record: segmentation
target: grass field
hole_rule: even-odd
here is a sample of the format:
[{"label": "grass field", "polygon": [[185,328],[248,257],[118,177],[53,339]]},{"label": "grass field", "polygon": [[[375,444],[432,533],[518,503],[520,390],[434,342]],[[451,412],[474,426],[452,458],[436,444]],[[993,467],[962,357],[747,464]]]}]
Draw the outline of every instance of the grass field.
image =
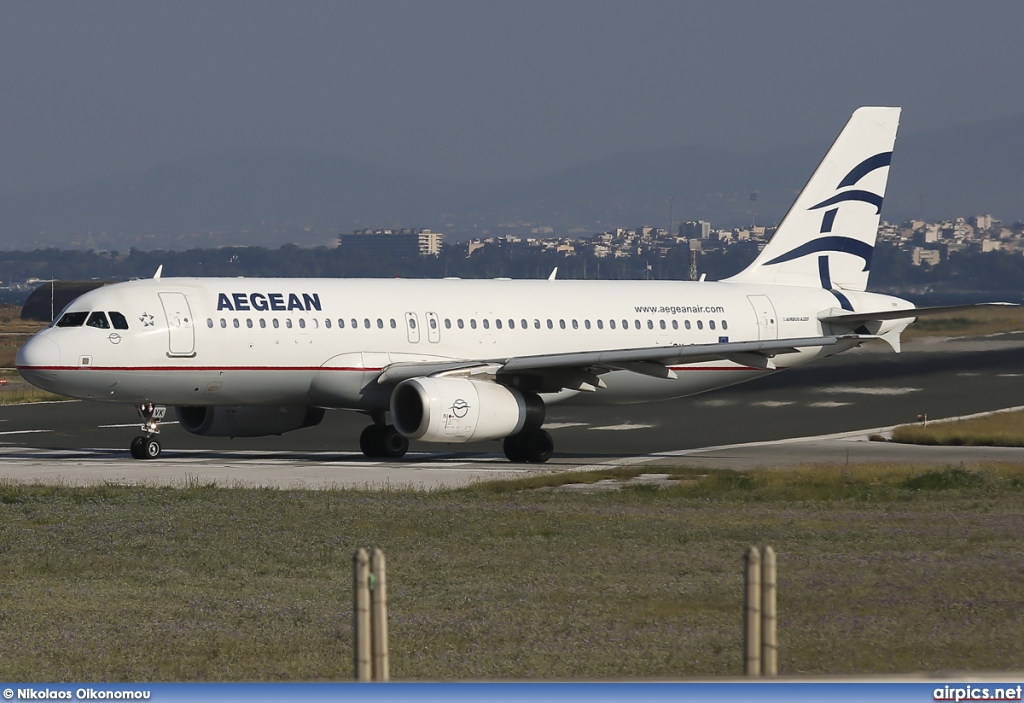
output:
[{"label": "grass field", "polygon": [[1024,553],[1019,542],[1024,526],[1024,467],[929,471],[875,465],[847,472],[835,467],[744,473],[674,470],[675,488],[643,487],[593,495],[553,490],[550,478],[435,492],[235,489],[192,483],[175,488],[0,486],[0,585],[0,679],[35,681],[102,680],[343,680],[351,677],[351,554],[358,546],[380,546],[387,553],[393,679],[605,679],[741,674],[741,557],[748,544],[771,544],[779,554],[779,669],[782,674],[1018,670],[1024,657]]},{"label": "grass field", "polygon": [[987,335],[1020,331],[1024,329],[1024,306],[1019,307],[991,307],[951,314],[921,317],[906,330],[903,335],[904,341],[925,337],[954,337]]},{"label": "grass field", "polygon": [[965,420],[934,422],[927,424],[916,424],[900,426],[893,430],[892,441],[910,444],[958,446],[1024,446],[1024,411],[994,413]]}]

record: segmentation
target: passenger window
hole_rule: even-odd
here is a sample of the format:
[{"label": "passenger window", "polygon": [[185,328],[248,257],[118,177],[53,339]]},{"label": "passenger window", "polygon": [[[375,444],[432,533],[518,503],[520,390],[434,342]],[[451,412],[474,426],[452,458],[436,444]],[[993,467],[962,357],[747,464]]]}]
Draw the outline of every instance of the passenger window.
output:
[{"label": "passenger window", "polygon": [[721,323],[723,331],[724,330],[728,330],[728,326],[727,321],[723,320],[722,321]]},{"label": "passenger window", "polygon": [[535,329],[539,329],[541,328],[541,324],[539,319],[535,319],[534,322],[534,327]]},{"label": "passenger window", "polygon": [[351,320],[351,328],[353,329],[357,329],[358,327],[358,323],[357,319],[353,318]]},{"label": "passenger window", "polygon": [[[366,329],[370,329],[371,325],[370,321],[368,318],[364,318],[364,326]],[[411,320],[409,324],[413,327],[415,327],[415,320]]]},{"label": "passenger window", "polygon": [[696,323],[698,331],[703,329],[703,322],[700,320],[699,319]]},{"label": "passenger window", "polygon": [[666,328],[666,322],[663,320],[661,320],[659,324],[660,324],[660,329],[665,330]]},{"label": "passenger window", "polygon": [[521,328],[524,329],[528,329],[528,324],[526,319],[522,319],[521,322]]},{"label": "passenger window", "polygon": [[287,318],[286,320],[285,318],[285,326],[290,329],[294,326],[293,325],[291,318]]},{"label": "passenger window", "polygon": [[261,329],[265,329],[266,327],[266,321],[264,318],[260,318],[259,323]]},{"label": "passenger window", "polygon": [[247,328],[253,328],[253,323],[252,319],[247,318],[246,320],[246,324]]},{"label": "passenger window", "polygon": [[275,329],[279,328],[279,320],[276,318],[275,317],[272,321],[273,326]]},{"label": "passenger window", "polygon": [[549,329],[553,329],[553,321],[550,319],[548,319],[547,322],[547,328]]},{"label": "passenger window", "polygon": [[571,321],[572,327],[574,330],[579,328],[579,325],[577,320],[574,319]]},{"label": "passenger window", "polygon": [[88,312],[70,312],[64,314],[57,323],[56,327],[77,327],[82,326],[85,322]]},{"label": "passenger window", "polygon": [[686,330],[690,330],[691,328],[691,324],[689,320],[685,320],[684,325]]},{"label": "passenger window", "polygon": [[678,322],[677,320],[672,320],[672,329],[674,330],[678,330],[679,327]]},{"label": "passenger window", "polygon": [[208,318],[207,320],[207,324],[208,328],[213,328],[214,324],[212,318]]},{"label": "passenger window", "polygon": [[100,329],[109,329],[110,326],[106,316],[103,312],[95,311],[90,314],[86,322],[86,326],[88,326]]},{"label": "passenger window", "polygon": [[604,328],[603,321],[599,319],[596,322],[597,327],[599,330]]},{"label": "passenger window", "polygon": [[502,320],[499,318],[495,320],[495,325],[496,329],[502,329]]},{"label": "passenger window", "polygon": [[709,321],[709,327],[711,330],[715,330],[716,329],[716,325],[714,320],[710,320],[712,321]]},{"label": "passenger window", "polygon": [[640,328],[641,330],[641,324],[639,320],[635,320],[635,328],[639,330]]},{"label": "passenger window", "polygon": [[437,329],[437,320],[434,318],[430,318],[428,322],[431,329]]},{"label": "passenger window", "polygon": [[451,329],[451,327],[452,327],[450,318],[445,318],[444,324],[446,329]]},{"label": "passenger window", "polygon": [[460,329],[464,329],[464,323],[463,321],[460,317],[457,321],[457,327]]},{"label": "passenger window", "polygon": [[318,319],[313,317],[312,322],[312,326],[314,329],[318,329],[319,325]]},{"label": "passenger window", "polygon": [[240,325],[239,321],[236,317],[234,320],[233,318],[233,327],[237,329]]},{"label": "passenger window", "polygon": [[[417,323],[415,318],[411,316],[408,320],[409,327],[412,329],[416,329],[417,327]],[[366,324],[366,326],[369,327],[369,322],[367,319]]]},{"label": "passenger window", "polygon": [[222,318],[220,320],[220,326],[222,329],[227,327],[227,324],[226,319]]},{"label": "passenger window", "polygon": [[332,323],[330,319],[328,318],[326,319],[325,320],[325,325],[327,329],[330,329],[332,327]]},{"label": "passenger window", "polygon": [[392,329],[396,329],[397,327],[396,319],[392,318],[390,320],[390,326]]},{"label": "passenger window", "polygon": [[129,329],[128,323],[124,315],[119,312],[114,311],[108,313],[112,324],[115,329],[125,330]]},{"label": "passenger window", "polygon": [[337,322],[337,325],[339,329],[344,329],[345,327],[345,321],[343,318],[339,318]]},{"label": "passenger window", "polygon": [[616,329],[616,322],[613,318],[609,321],[609,325],[610,329]]},{"label": "passenger window", "polygon": [[377,320],[377,325],[378,329],[383,329],[384,327],[383,319],[379,318]]},{"label": "passenger window", "polygon": [[587,330],[591,329],[591,323],[589,320],[585,320],[584,322],[584,326]]},{"label": "passenger window", "polygon": [[489,320],[485,318],[485,319],[482,320],[482,324],[484,329],[489,329]]},{"label": "passenger window", "polygon": [[624,330],[628,330],[629,326],[628,320],[624,319],[622,321],[622,329]]},{"label": "passenger window", "polygon": [[654,327],[653,320],[649,320],[648,319],[647,324],[648,329],[654,329]]},{"label": "passenger window", "polygon": [[564,319],[560,319],[559,322],[559,327],[562,329],[566,329],[566,324]]},{"label": "passenger window", "polygon": [[477,328],[477,323],[475,319],[470,319],[470,326],[473,330]]},{"label": "passenger window", "polygon": [[298,320],[298,324],[300,328],[305,329],[306,325],[306,322],[304,318],[299,318]]}]

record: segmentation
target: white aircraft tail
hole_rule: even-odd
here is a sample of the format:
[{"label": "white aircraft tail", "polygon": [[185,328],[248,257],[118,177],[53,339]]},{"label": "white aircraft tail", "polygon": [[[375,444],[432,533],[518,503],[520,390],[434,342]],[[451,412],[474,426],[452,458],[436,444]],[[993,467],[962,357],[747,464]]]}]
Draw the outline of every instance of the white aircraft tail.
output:
[{"label": "white aircraft tail", "polygon": [[862,291],[866,289],[901,108],[881,107],[863,107],[856,110],[786,215],[772,238],[752,264],[728,280],[736,282],[819,287],[836,291]]}]

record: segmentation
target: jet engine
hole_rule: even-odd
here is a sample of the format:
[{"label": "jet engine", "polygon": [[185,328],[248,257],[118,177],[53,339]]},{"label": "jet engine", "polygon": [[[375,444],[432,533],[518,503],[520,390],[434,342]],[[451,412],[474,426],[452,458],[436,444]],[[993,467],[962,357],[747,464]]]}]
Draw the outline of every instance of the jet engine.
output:
[{"label": "jet engine", "polygon": [[225,407],[192,406],[175,408],[179,424],[187,431],[196,435],[220,437],[252,437],[276,435],[295,430],[318,425],[323,419],[325,412],[322,408],[299,406],[264,407],[246,406]]},{"label": "jet engine", "polygon": [[545,413],[544,402],[537,396],[491,382],[454,378],[417,378],[402,382],[395,389],[391,398],[391,415],[396,429],[408,439],[432,442],[466,442],[498,439],[537,429],[543,424]]}]

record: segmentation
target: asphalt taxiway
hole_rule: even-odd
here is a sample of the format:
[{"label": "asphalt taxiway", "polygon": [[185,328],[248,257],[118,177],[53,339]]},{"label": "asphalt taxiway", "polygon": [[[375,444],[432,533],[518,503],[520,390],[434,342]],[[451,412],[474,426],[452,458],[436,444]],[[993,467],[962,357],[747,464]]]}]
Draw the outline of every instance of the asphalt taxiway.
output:
[{"label": "asphalt taxiway", "polygon": [[634,465],[655,467],[675,464],[738,469],[758,466],[877,461],[954,464],[988,461],[1024,461],[1024,449],[911,447],[867,440],[869,435],[927,414],[931,420],[969,415],[1024,405],[1024,337],[1015,335],[992,338],[959,340],[926,340],[908,345],[899,356],[877,347],[853,351],[810,367],[788,371],[728,389],[667,402],[611,407],[552,407],[546,423],[556,442],[556,457],[544,465],[512,465],[503,458],[498,442],[463,445],[414,444],[408,456],[397,462],[367,460],[357,451],[358,434],[368,421],[358,413],[330,412],[320,426],[272,438],[234,439],[192,437],[169,418],[162,427],[163,457],[154,461],[132,461],[126,449],[138,426],[132,407],[81,402],[0,406],[0,479],[78,484],[108,482],[160,485],[210,481],[223,485],[259,485],[285,487],[381,486],[429,488],[542,472]]}]

